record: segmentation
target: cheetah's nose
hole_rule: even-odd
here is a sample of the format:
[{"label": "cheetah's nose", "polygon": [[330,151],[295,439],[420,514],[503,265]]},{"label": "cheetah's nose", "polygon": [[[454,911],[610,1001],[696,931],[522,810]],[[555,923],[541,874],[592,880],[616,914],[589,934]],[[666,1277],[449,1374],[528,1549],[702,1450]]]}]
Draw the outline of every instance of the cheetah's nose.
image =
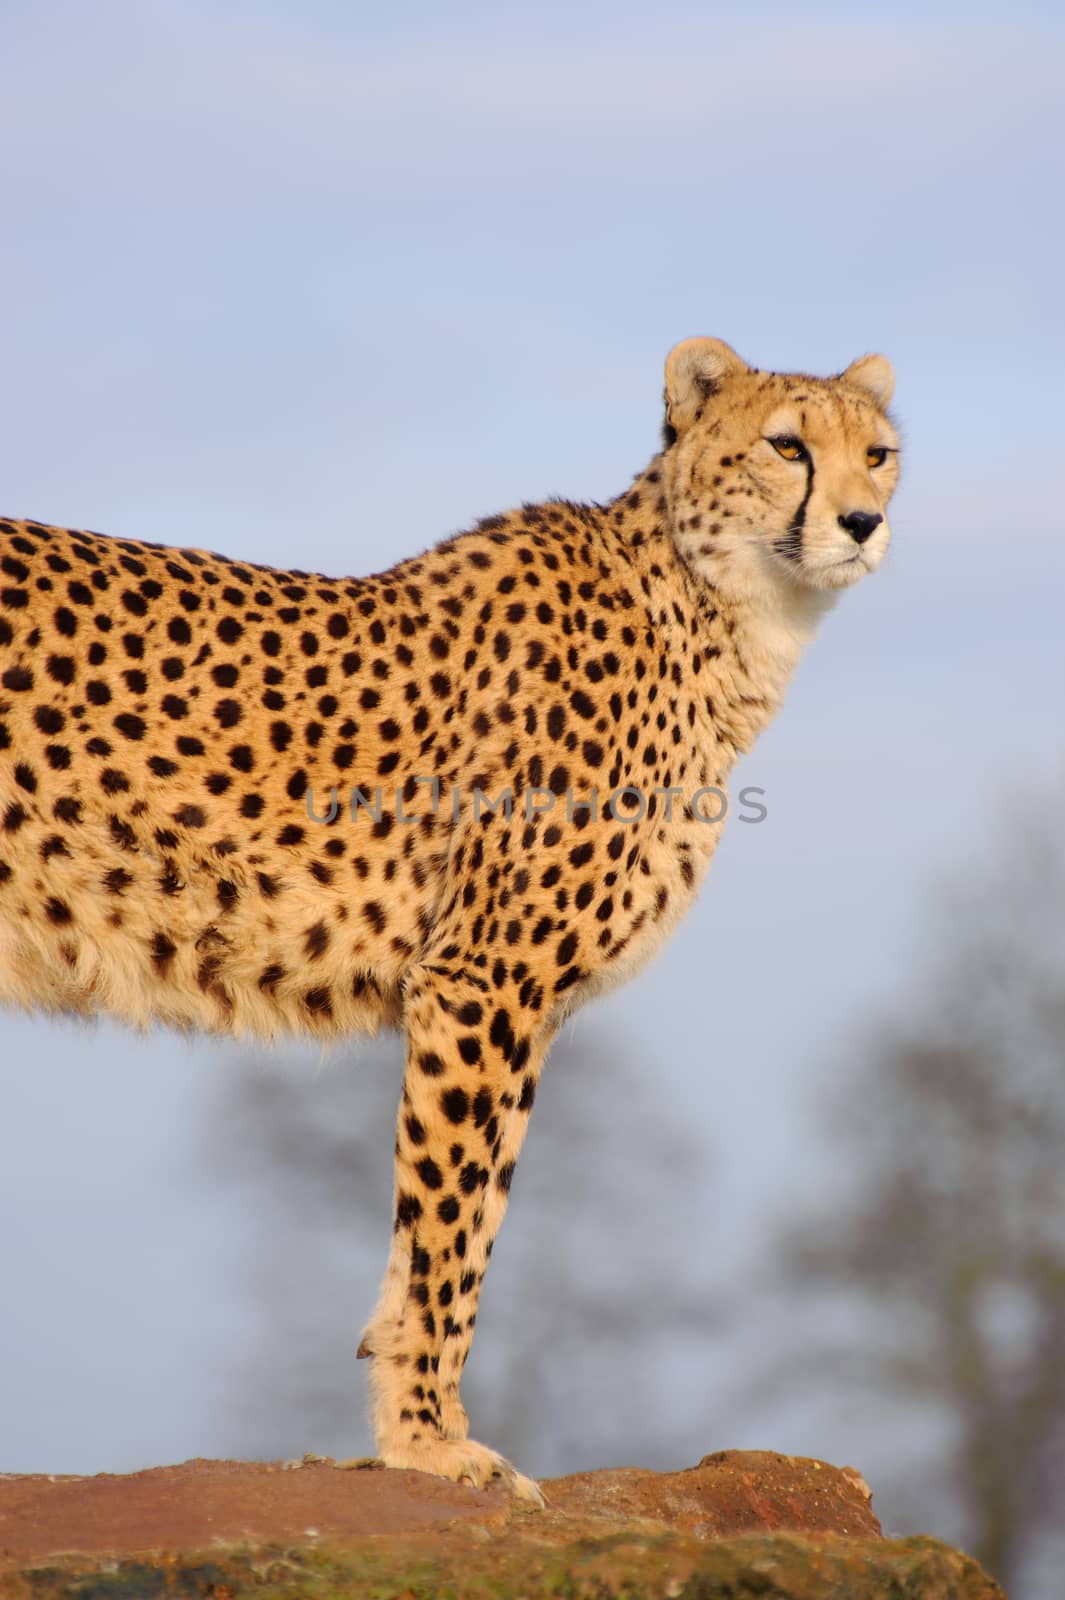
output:
[{"label": "cheetah's nose", "polygon": [[846,514],[841,514],[838,519],[840,526],[848,532],[859,545],[864,543],[884,519],[880,513],[856,510]]}]

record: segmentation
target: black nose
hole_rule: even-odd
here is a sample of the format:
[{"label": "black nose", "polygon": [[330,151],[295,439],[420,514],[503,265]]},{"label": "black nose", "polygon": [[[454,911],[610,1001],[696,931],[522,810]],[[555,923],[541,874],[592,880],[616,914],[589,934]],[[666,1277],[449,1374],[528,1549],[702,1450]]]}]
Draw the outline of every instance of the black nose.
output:
[{"label": "black nose", "polygon": [[858,544],[862,544],[868,539],[883,520],[881,513],[856,510],[844,515],[840,515],[838,519],[840,526],[848,532]]}]

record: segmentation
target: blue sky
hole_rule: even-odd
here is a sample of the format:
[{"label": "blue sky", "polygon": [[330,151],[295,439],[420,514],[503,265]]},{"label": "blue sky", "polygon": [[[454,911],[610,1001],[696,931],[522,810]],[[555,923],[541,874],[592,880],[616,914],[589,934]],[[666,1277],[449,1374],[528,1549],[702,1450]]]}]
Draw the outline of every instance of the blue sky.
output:
[{"label": "blue sky", "polygon": [[[846,1058],[850,1031],[877,1008],[897,1005],[921,970],[925,884],[993,847],[1003,791],[1038,788],[1062,771],[1061,483],[1063,30],[1051,6],[745,8],[742,16],[682,2],[662,20],[644,6],[376,8],[327,4],[5,4],[0,18],[6,89],[0,101],[1,510],[337,573],[378,569],[485,513],[552,493],[602,499],[620,490],[657,448],[663,357],[682,336],[718,334],[759,365],[828,372],[875,348],[895,361],[906,454],[890,561],[828,619],[776,723],[742,770],[769,795],[767,823],[728,831],[698,906],[652,969],[578,1024],[624,1029],[670,1096],[701,1122],[736,1214],[713,1236],[723,1264],[752,1254],[762,1225],[816,1177],[804,1106]],[[202,1399],[212,1351],[238,1324],[212,1271],[228,1220],[179,1170],[213,1053],[179,1039],[0,1017],[0,1243],[12,1302],[0,1324],[0,1469],[112,1470],[227,1447]],[[772,1446],[870,1461],[870,1442],[820,1434],[811,1419]]]}]

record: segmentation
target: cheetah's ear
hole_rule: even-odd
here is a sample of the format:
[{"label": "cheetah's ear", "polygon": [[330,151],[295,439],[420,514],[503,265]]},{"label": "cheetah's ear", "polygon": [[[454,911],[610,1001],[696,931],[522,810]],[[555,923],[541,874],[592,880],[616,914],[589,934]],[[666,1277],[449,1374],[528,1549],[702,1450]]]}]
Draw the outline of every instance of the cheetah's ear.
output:
[{"label": "cheetah's ear", "polygon": [[718,390],[723,379],[731,374],[750,371],[747,365],[726,342],[712,338],[691,338],[676,345],[667,357],[665,370],[666,425],[678,432],[688,426],[704,401]]},{"label": "cheetah's ear", "polygon": [[840,375],[842,380],[865,391],[882,410],[887,410],[894,392],[895,378],[891,363],[881,354],[869,354],[854,362]]}]

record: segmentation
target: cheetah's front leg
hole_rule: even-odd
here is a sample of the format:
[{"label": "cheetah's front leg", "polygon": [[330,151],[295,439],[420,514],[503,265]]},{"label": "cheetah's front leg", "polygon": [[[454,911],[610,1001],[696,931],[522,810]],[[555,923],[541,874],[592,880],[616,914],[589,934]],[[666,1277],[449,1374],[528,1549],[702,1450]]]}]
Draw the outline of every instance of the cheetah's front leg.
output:
[{"label": "cheetah's front leg", "polygon": [[469,1440],[459,1387],[474,1328],[479,1290],[495,1235],[505,1211],[510,1184],[532,1104],[545,1043],[518,1026],[523,1017],[516,993],[494,987],[467,968],[452,962],[420,968],[408,986],[406,1012],[408,1055],[397,1137],[394,1244],[378,1304],[360,1350],[371,1357],[372,1410],[377,1451],[387,1466],[412,1468],[479,1485],[501,1474],[521,1496],[542,1504],[538,1487],[493,1450]]}]

